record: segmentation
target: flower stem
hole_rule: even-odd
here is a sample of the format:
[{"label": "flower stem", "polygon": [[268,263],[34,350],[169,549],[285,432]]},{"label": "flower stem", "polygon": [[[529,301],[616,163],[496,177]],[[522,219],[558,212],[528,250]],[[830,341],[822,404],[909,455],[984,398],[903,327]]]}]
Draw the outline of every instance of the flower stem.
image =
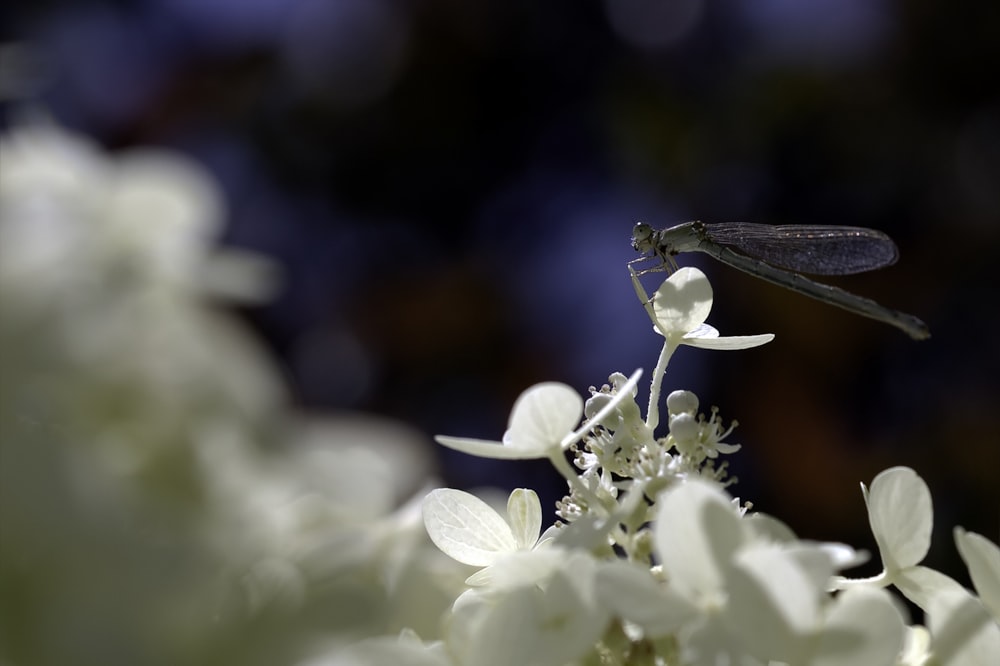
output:
[{"label": "flower stem", "polygon": [[658,408],[660,392],[662,380],[669,360],[677,346],[676,344],[672,344],[669,338],[665,338],[664,344],[652,375],[651,381],[649,401],[647,409],[646,426],[652,434],[659,423],[659,413]]}]

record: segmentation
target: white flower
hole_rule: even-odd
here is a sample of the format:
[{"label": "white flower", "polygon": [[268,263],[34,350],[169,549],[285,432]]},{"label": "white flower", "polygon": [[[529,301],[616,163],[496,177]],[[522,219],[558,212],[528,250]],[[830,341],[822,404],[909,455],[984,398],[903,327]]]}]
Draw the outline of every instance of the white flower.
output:
[{"label": "white flower", "polygon": [[705,323],[712,306],[713,294],[711,286],[705,274],[694,267],[684,267],[671,274],[661,285],[650,300],[639,282],[637,274],[632,270],[633,285],[654,325],[654,330],[665,338],[663,347],[653,372],[645,427],[651,432],[655,431],[659,421],[659,397],[660,385],[670,357],[679,346],[685,345],[709,349],[730,350],[757,347],[774,339],[773,334],[720,337],[718,330]]},{"label": "white flower", "polygon": [[705,323],[713,303],[713,294],[711,286],[705,274],[697,268],[684,267],[671,274],[653,295],[651,313],[656,331],[665,337],[670,345],[686,345],[709,349],[729,350],[750,348],[770,342],[774,337],[773,333],[748,336],[731,336],[721,337],[718,330]]},{"label": "white flower", "polygon": [[841,580],[838,585],[843,588],[865,584],[894,585],[909,599],[925,611],[931,639],[930,651],[936,663],[948,666],[969,665],[994,665],[1000,652],[1000,627],[996,615],[996,604],[1000,587],[1000,551],[985,539],[956,529],[956,542],[977,587],[986,596],[982,602],[950,577],[920,565],[929,548],[933,521],[931,497],[925,482],[910,468],[896,467],[884,471],[873,480],[870,491],[862,485],[872,530],[880,550],[884,571],[873,579],[857,581]]},{"label": "white flower", "polygon": [[506,520],[481,500],[468,493],[451,489],[437,489],[428,494],[423,503],[424,523],[432,541],[449,556],[462,563],[486,567],[465,581],[474,587],[458,598],[446,625],[445,638],[449,653],[462,666],[508,666],[561,664],[573,660],[591,648],[605,629],[611,610],[597,601],[594,592],[595,563],[588,554],[555,546],[538,548],[542,511],[536,493],[525,489],[514,490],[508,500]]},{"label": "white flower", "polygon": [[880,552],[884,568],[883,576],[891,583],[902,572],[919,564],[929,551],[933,519],[930,493],[924,481],[911,469],[904,467],[894,467],[880,473],[873,481],[870,492],[862,483],[862,489],[869,514],[869,521]]},{"label": "white flower", "polygon": [[595,561],[585,553],[551,549],[560,554],[560,565],[529,583],[502,589],[499,593],[468,593],[459,599],[445,626],[445,642],[449,653],[457,664],[464,666],[549,666],[572,663],[591,650],[603,633],[610,619],[610,609],[599,603],[594,592]]},{"label": "white flower", "polygon": [[655,579],[649,570],[621,560],[601,563],[597,573],[597,596],[616,616],[633,623],[642,629],[644,637],[656,638],[674,633],[698,618],[701,611],[696,605],[676,591],[673,587]]},{"label": "white flower", "polygon": [[531,387],[522,393],[515,403],[510,416],[509,425],[502,442],[443,436],[434,438],[442,445],[472,455],[489,458],[506,459],[526,459],[552,457],[569,448],[600,423],[624,400],[632,396],[632,392],[641,374],[641,370],[637,370],[626,383],[617,389],[617,393],[592,417],[577,430],[573,430],[583,414],[583,400],[572,388],[564,384],[553,382],[542,383]]},{"label": "white flower", "polygon": [[47,296],[70,290],[78,297],[81,288],[107,289],[103,280],[169,289],[207,289],[243,298],[263,298],[273,290],[273,267],[261,257],[237,250],[212,251],[223,221],[223,198],[216,184],[204,167],[178,153],[156,149],[136,149],[114,156],[107,155],[95,143],[49,123],[38,122],[15,129],[0,137],[3,159],[0,189],[0,287],[41,289]]},{"label": "white flower", "polygon": [[693,478],[663,493],[658,499],[654,537],[664,576],[673,590],[698,609],[699,620],[691,624],[683,647],[693,664],[714,664],[748,654],[762,660],[845,666],[858,663],[891,666],[903,643],[903,620],[884,590],[868,589],[830,599],[825,591],[839,562],[828,547],[796,541],[774,542],[768,536],[772,530],[759,534],[754,523],[743,518],[726,493],[712,483]]},{"label": "white flower", "polygon": [[893,666],[904,643],[904,621],[887,592],[876,588],[857,588],[846,591],[831,599],[825,592],[826,583],[833,573],[833,567],[824,550],[807,544],[798,543],[794,545],[756,544],[741,550],[734,559],[734,566],[727,579],[728,603],[724,613],[725,623],[743,642],[748,652],[763,659],[828,666],[852,666],[856,664]]},{"label": "white flower", "polygon": [[870,489],[861,483],[863,496],[868,510],[870,526],[878,547],[884,570],[873,578],[856,580],[843,578],[837,579],[836,586],[841,589],[869,585],[886,586],[895,584],[916,604],[924,607],[939,587],[947,588],[952,586],[936,572],[919,566],[929,550],[933,521],[933,511],[930,493],[925,482],[911,469],[906,467],[893,467],[882,472],[873,479]]},{"label": "white flower", "polygon": [[485,502],[470,494],[456,489],[440,488],[432,491],[425,497],[422,507],[424,522],[428,535],[438,548],[457,561],[474,566],[490,566],[505,556],[521,550],[529,550],[535,546],[540,533],[541,519],[541,507],[536,493],[529,489],[515,489],[509,497],[507,507],[507,521]]}]

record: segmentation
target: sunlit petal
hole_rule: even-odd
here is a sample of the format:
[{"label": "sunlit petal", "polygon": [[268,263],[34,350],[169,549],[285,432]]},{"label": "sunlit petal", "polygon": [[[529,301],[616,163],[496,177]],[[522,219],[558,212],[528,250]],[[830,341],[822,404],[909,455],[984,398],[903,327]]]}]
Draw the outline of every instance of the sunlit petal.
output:
[{"label": "sunlit petal", "polygon": [[423,501],[423,516],[428,535],[437,547],[457,561],[474,566],[487,566],[494,563],[499,556],[511,553],[517,549],[517,543],[508,523],[487,504],[473,495],[457,490],[443,488],[431,491]]},{"label": "sunlit petal", "polygon": [[884,471],[873,480],[871,488],[866,497],[872,530],[880,549],[882,559],[887,571],[892,572],[921,563],[929,548],[932,525],[932,506],[930,494],[926,484],[913,470],[905,467],[895,467]]},{"label": "sunlit petal", "polygon": [[683,335],[695,329],[705,321],[712,307],[713,295],[711,285],[703,272],[694,267],[684,267],[673,273],[656,291],[652,300],[653,311],[660,330],[667,335]]}]

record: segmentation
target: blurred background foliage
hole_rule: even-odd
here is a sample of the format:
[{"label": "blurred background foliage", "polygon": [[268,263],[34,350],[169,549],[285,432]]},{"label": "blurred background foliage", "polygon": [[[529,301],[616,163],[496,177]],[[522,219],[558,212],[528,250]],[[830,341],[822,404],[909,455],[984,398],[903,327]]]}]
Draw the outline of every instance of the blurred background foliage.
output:
[{"label": "blurred background foliage", "polygon": [[[626,277],[631,226],[640,219],[660,227],[686,220],[860,225],[886,230],[902,249],[897,266],[836,283],[926,320],[934,337],[916,344],[890,328],[823,306],[695,257],[716,287],[713,323],[725,334],[774,332],[775,343],[734,355],[684,349],[669,367],[665,389],[688,388],[741,424],[732,438],[746,447],[736,458],[737,494],[789,523],[800,535],[872,546],[857,485],[891,464],[911,465],[930,483],[937,513],[932,565],[961,577],[949,530],[955,523],[995,539],[1000,535],[1000,446],[994,410],[1000,404],[996,259],[1000,244],[1000,89],[993,81],[1000,58],[1000,6],[987,2],[951,4],[929,0],[633,0],[463,3],[452,0],[49,0],[4,7],[1,62],[4,127],[16,127],[25,109],[39,109],[115,154],[139,146],[169,147],[201,165],[221,187],[221,245],[266,255],[280,269],[281,287],[270,302],[223,306],[246,325],[276,365],[272,382],[295,412],[335,417],[362,411],[409,423],[426,438],[436,433],[495,438],[502,432],[512,400],[532,382],[558,379],[584,391],[615,371],[652,370],[659,345]],[[439,450],[435,464],[447,486],[534,486],[550,508],[563,489],[546,465],[483,461]],[[25,400],[23,381],[60,360],[15,352],[27,338],[47,354],[67,341],[48,341],[35,330],[10,332],[4,352],[4,401]],[[238,399],[220,376],[260,362],[205,354],[183,386],[207,386],[224,403]],[[149,488],[200,507],[181,460]],[[149,358],[174,343],[160,340],[144,348],[127,337],[105,351]],[[195,391],[176,404],[177,386],[167,392],[178,417],[205,407]],[[77,434],[44,420],[32,432],[51,443]],[[264,422],[245,424],[256,437],[276,420],[244,403],[237,411]],[[123,396],[111,393],[87,410],[122,410]],[[132,415],[138,429],[168,412]],[[86,385],[104,379],[61,368]],[[151,396],[147,408],[159,411],[165,396]],[[59,504],[32,485],[29,496]],[[279,451],[295,438],[271,437]]]}]

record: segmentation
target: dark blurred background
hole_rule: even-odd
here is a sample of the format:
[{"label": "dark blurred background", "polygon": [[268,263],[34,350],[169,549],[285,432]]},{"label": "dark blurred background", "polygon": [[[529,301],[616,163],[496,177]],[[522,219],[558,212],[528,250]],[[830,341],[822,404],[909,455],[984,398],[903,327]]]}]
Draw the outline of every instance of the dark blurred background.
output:
[{"label": "dark blurred background", "polygon": [[[892,464],[912,465],[929,483],[936,507],[935,549],[928,563],[961,577],[949,529],[957,523],[995,540],[1000,536],[1000,460],[996,270],[1000,231],[1000,5],[925,0],[654,0],[461,2],[457,0],[41,0],[6,5],[2,41],[29,44],[32,52],[5,50],[5,70],[31,71],[3,112],[6,125],[27,102],[112,149],[151,144],[178,149],[200,160],[216,175],[229,200],[226,244],[258,250],[282,265],[286,287],[274,304],[240,311],[283,364],[298,407],[323,414],[358,409],[407,421],[427,432],[499,438],[517,393],[538,380],[563,380],[583,392],[615,371],[652,370],[660,345],[628,281],[631,226],[640,219],[660,227],[687,220],[861,225],[881,229],[898,241],[902,260],[886,270],[835,281],[839,285],[925,319],[934,337],[919,343],[886,326],[827,307],[692,256],[713,281],[717,305],[709,320],[725,334],[776,333],[771,345],[734,354],[681,348],[668,370],[665,389],[688,388],[741,424],[731,439],[745,446],[733,461],[737,494],[790,523],[801,535],[872,547],[858,485]],[[450,486],[535,486],[549,507],[564,489],[547,465],[486,461],[441,451],[442,480]]]}]

